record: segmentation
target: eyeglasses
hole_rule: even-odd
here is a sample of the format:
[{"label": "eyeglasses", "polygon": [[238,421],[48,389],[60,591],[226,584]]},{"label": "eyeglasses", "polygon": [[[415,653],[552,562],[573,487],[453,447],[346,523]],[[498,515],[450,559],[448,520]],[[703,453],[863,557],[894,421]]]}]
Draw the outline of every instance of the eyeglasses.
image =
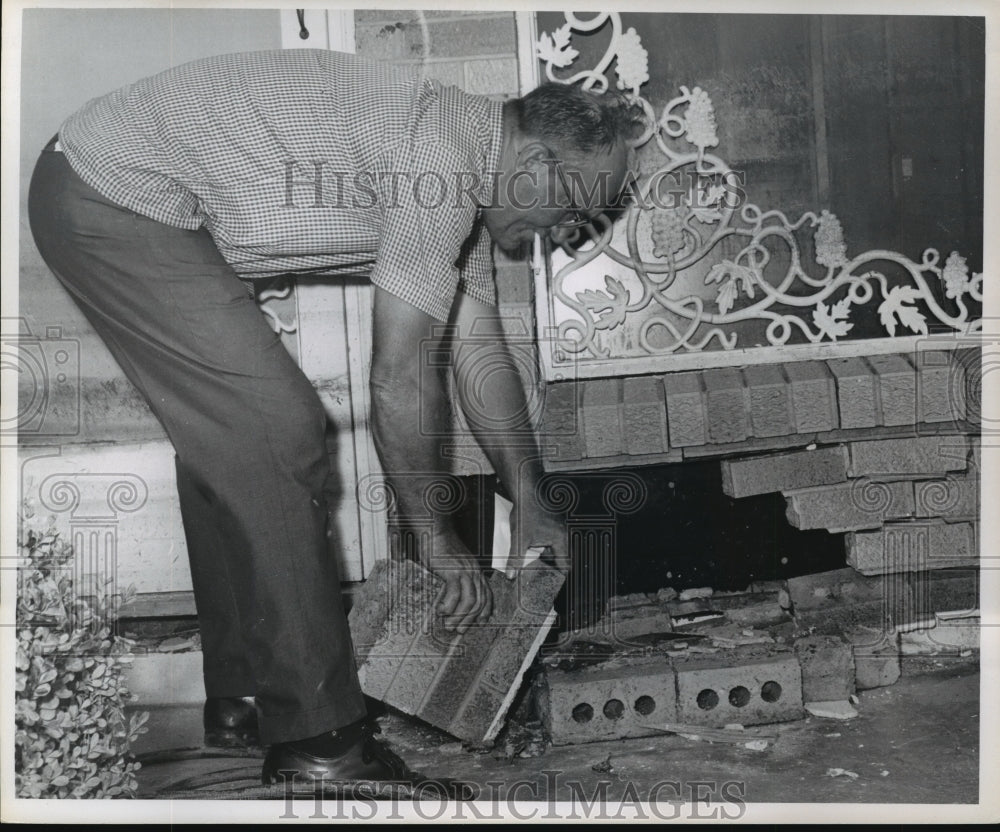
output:
[{"label": "eyeglasses", "polygon": [[[580,210],[570,206],[566,209],[571,219],[561,221],[551,226],[551,229],[577,229],[592,223],[593,219]],[[571,199],[572,191],[563,169],[563,161],[558,159],[553,161],[559,175],[562,186],[568,198]]]}]

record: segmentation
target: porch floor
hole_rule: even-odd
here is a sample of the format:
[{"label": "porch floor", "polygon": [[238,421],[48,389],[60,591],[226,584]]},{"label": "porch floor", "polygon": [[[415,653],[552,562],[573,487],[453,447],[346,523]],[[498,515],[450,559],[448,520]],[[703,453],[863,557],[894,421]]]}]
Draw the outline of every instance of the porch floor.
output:
[{"label": "porch floor", "polygon": [[[605,803],[607,815],[592,807],[590,817],[614,817],[624,799],[645,799],[656,784],[671,781],[658,792],[660,800],[709,796],[713,800],[742,796],[747,803],[829,803],[974,804],[979,800],[980,676],[978,658],[943,657],[904,657],[903,675],[895,685],[859,693],[858,717],[848,721],[812,717],[774,727],[778,739],[764,751],[686,739],[677,735],[559,747],[546,746],[541,756],[507,758],[499,748],[484,752],[468,751],[452,738],[417,720],[392,712],[380,719],[384,737],[412,768],[430,777],[454,778],[480,785],[484,799],[504,798],[508,793],[522,801],[576,801],[580,809],[596,795]],[[140,798],[166,799],[199,797],[219,799],[258,798],[283,799],[280,787],[260,788],[261,752],[222,752],[202,746],[200,707],[176,706],[150,709],[150,729],[135,750],[144,764],[139,773]],[[637,818],[637,812],[627,806],[619,818]],[[310,816],[315,808],[302,806],[301,816]],[[544,806],[535,817],[544,818]]]}]

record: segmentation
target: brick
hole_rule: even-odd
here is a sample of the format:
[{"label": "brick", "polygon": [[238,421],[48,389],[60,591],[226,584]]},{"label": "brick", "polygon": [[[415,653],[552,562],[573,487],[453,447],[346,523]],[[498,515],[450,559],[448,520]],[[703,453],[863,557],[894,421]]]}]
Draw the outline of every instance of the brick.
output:
[{"label": "brick", "polygon": [[797,612],[808,610],[823,610],[829,607],[874,600],[881,600],[883,591],[881,579],[859,576],[856,571],[848,567],[835,570],[805,575],[788,579],[786,583],[788,595],[793,608]]},{"label": "brick", "polygon": [[915,605],[912,587],[907,575],[866,576],[849,567],[788,580],[788,593],[794,619],[798,627],[805,628],[817,634],[839,634],[858,627],[891,630],[895,625],[913,620]]},{"label": "brick", "polygon": [[924,518],[939,517],[951,520],[962,518],[976,519],[979,515],[979,477],[959,477],[915,482],[916,517]]},{"label": "brick", "polygon": [[669,442],[672,448],[707,444],[708,432],[705,408],[705,394],[699,373],[677,373],[664,376],[663,380],[666,400]]},{"label": "brick", "polygon": [[960,362],[953,361],[950,353],[943,351],[924,351],[916,353],[915,364],[917,369],[918,417],[921,422],[940,422],[965,419],[965,372]]},{"label": "brick", "polygon": [[648,726],[676,720],[675,674],[669,662],[662,657],[650,657],[608,661],[601,665],[568,671],[547,667],[539,679],[535,690],[541,719],[554,745],[560,745],[636,737],[662,735],[661,731]]},{"label": "brick", "polygon": [[912,475],[944,473],[967,469],[968,439],[962,435],[946,435],[944,436],[914,437],[902,439],[886,439],[849,443],[849,477],[892,475]]},{"label": "brick", "polygon": [[802,695],[804,703],[846,700],[855,693],[855,669],[853,651],[850,643],[839,637],[812,635],[796,639],[793,646],[802,671]]},{"label": "brick", "polygon": [[836,445],[816,449],[742,459],[726,459],[721,462],[722,486],[725,494],[735,498],[843,482],[847,479],[847,454],[844,446]]},{"label": "brick", "polygon": [[917,424],[916,389],[916,370],[904,355],[875,355],[866,357],[876,376],[876,383],[882,416],[881,423],[889,426]]},{"label": "brick", "polygon": [[826,363],[835,379],[837,395],[838,412],[840,427],[844,429],[852,428],[873,427],[879,424],[875,391],[875,375],[862,357],[850,357],[839,359],[830,359]]},{"label": "brick", "polygon": [[910,572],[978,564],[977,523],[948,523],[929,521],[885,525],[880,531],[849,534],[846,539],[847,561],[850,566],[867,575],[901,572]]},{"label": "brick", "polygon": [[578,403],[578,393],[579,387],[576,382],[571,381],[546,385],[545,389],[540,431],[538,439],[546,458],[558,461],[579,460],[584,457],[585,447]]},{"label": "brick", "polygon": [[632,646],[636,637],[653,634],[669,632],[673,629],[671,614],[665,604],[648,603],[610,611],[586,631],[589,637]]},{"label": "brick", "polygon": [[468,742],[489,742],[495,737],[527,666],[534,657],[555,616],[551,606],[564,580],[560,572],[538,562],[520,571],[512,582],[496,571],[489,579],[494,599],[494,612],[487,623],[472,627],[463,635],[445,632],[433,609],[433,601],[443,581],[411,561],[379,561],[355,600],[349,618],[362,690],[368,695],[422,719]]},{"label": "brick", "polygon": [[894,684],[901,677],[899,637],[894,631],[874,628],[855,628],[844,633],[845,637],[853,646],[855,683],[857,690],[867,690]]},{"label": "brick", "polygon": [[625,377],[623,389],[623,428],[625,448],[628,454],[635,455],[664,453],[669,450],[667,434],[667,418],[662,380],[658,377]]},{"label": "brick", "polygon": [[709,441],[713,443],[723,443],[743,441],[750,436],[748,393],[739,370],[732,368],[717,368],[704,371],[702,375],[705,391],[705,402],[708,426]]},{"label": "brick", "polygon": [[906,481],[882,483],[863,480],[856,480],[841,484],[783,492],[787,499],[786,518],[797,529],[825,529],[833,533],[855,530],[879,528],[886,519],[910,517],[914,514],[914,492],[912,482]]},{"label": "brick", "polygon": [[805,433],[834,430],[840,427],[837,412],[837,398],[834,378],[821,361],[788,363],[783,367],[788,378],[791,390],[791,400],[795,430],[800,433]]},{"label": "brick", "polygon": [[752,436],[759,437],[787,435],[796,432],[792,420],[790,393],[790,386],[779,365],[754,365],[744,369],[743,373],[748,392]]},{"label": "brick", "polygon": [[710,609],[723,612],[727,620],[740,626],[749,627],[763,627],[788,620],[788,616],[780,601],[781,590],[775,590],[760,592],[731,592],[714,593],[710,602]]},{"label": "brick", "polygon": [[756,649],[752,646],[707,655],[673,660],[677,683],[677,713],[679,722],[720,728],[732,723],[751,725],[788,721],[801,718],[803,705],[800,667],[793,652]]},{"label": "brick", "polygon": [[623,452],[624,446],[621,428],[621,378],[613,379],[595,379],[582,382],[583,389],[582,404],[582,418],[586,455],[589,458],[613,456]]}]

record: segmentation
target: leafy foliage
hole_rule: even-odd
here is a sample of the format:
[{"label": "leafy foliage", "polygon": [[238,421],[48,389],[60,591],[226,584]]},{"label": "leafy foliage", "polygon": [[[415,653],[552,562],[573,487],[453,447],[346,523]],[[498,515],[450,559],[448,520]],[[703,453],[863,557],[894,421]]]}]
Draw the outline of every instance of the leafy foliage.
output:
[{"label": "leafy foliage", "polygon": [[27,506],[19,519],[15,725],[15,782],[17,796],[25,798],[89,798],[134,797],[137,785],[135,773],[141,765],[132,759],[130,746],[145,729],[148,713],[135,714],[127,719],[123,708],[131,698],[122,673],[131,660],[131,641],[114,634],[115,600],[102,587],[83,597],[73,585],[73,549],[48,522],[41,529]]}]

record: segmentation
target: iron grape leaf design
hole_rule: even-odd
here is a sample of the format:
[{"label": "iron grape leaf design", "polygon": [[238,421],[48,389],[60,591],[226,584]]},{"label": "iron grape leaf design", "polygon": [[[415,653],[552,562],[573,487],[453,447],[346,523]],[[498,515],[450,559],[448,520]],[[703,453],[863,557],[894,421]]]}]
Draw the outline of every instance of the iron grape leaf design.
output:
[{"label": "iron grape leaf design", "polygon": [[881,322],[891,336],[895,336],[897,321],[902,325],[919,334],[928,334],[925,316],[914,305],[910,305],[921,298],[919,291],[910,286],[898,286],[891,289],[883,302],[878,308],[878,312]]},{"label": "iron grape leaf design", "polygon": [[830,307],[820,302],[812,313],[813,322],[819,331],[833,340],[843,337],[853,328],[853,324],[846,322],[849,313],[850,301],[848,297]]},{"label": "iron grape leaf design", "polygon": [[568,67],[575,60],[579,53],[570,46],[571,34],[570,27],[568,23],[553,32],[551,36],[546,33],[541,36],[536,48],[538,58],[543,62],[558,68]]},{"label": "iron grape leaf design", "polygon": [[577,293],[577,299],[593,313],[602,313],[596,316],[595,325],[596,329],[613,329],[624,322],[629,298],[628,291],[622,283],[609,275],[604,275],[608,294],[599,290],[585,290]]}]

